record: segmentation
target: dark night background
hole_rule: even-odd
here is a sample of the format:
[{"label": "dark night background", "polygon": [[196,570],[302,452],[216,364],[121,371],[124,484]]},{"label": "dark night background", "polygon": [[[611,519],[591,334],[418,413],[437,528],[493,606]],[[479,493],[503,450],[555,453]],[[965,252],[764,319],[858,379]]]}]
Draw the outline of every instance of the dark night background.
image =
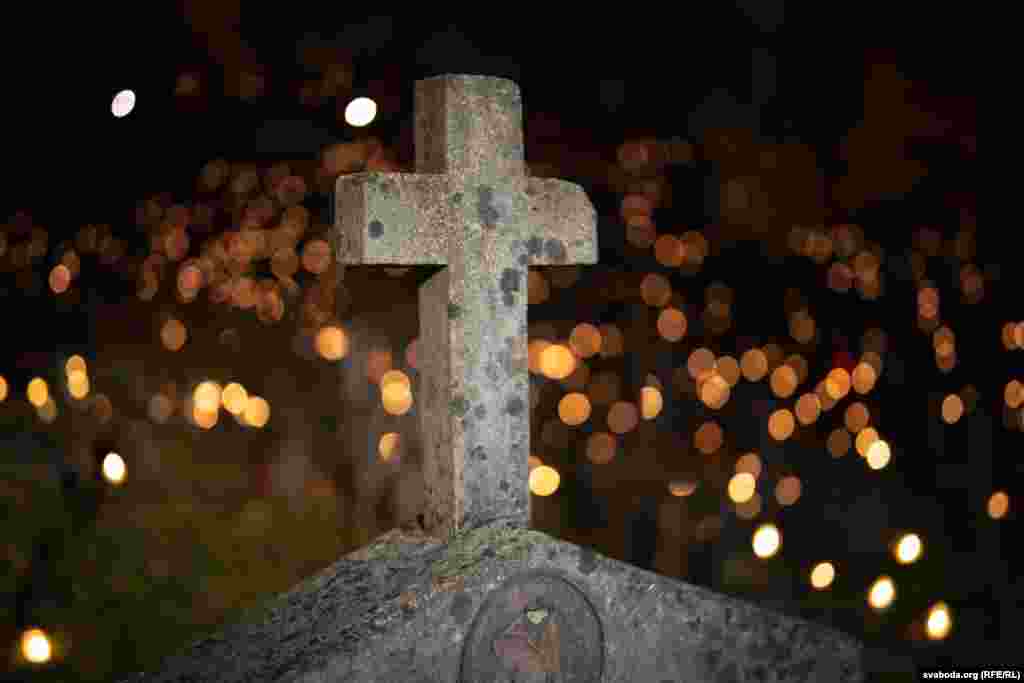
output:
[{"label": "dark night background", "polygon": [[[667,386],[656,430],[688,441],[700,419],[719,413],[735,455],[756,449],[770,472],[799,473],[804,493],[796,505],[762,514],[782,527],[785,541],[767,583],[754,590],[721,578],[735,548],[748,553],[755,523],[727,516],[718,541],[687,547],[679,577],[840,628],[867,641],[877,670],[894,672],[914,666],[1020,666],[1022,657],[1010,647],[1024,592],[1008,552],[1018,528],[1020,421],[1003,400],[1007,381],[1022,377],[1021,351],[1004,348],[1001,326],[1024,319],[1004,225],[976,226],[976,72],[967,49],[974,39],[949,16],[864,12],[852,6],[797,10],[774,0],[669,9],[584,10],[573,19],[504,10],[455,24],[414,13],[366,18],[334,5],[291,13],[274,4],[150,3],[131,9],[63,8],[10,23],[3,51],[7,87],[4,222],[22,210],[47,231],[50,248],[72,239],[85,223],[107,223],[132,256],[144,257],[150,245],[134,219],[139,201],[165,191],[187,204],[202,165],[215,158],[259,163],[316,158],[324,146],[374,135],[406,162],[414,80],[443,73],[477,73],[513,78],[523,91],[527,162],[560,146],[557,176],[583,183],[599,213],[600,266],[623,273],[670,272],[647,250],[629,244],[618,212],[623,193],[573,165],[615,164],[618,145],[637,138],[691,142],[694,159],[660,170],[672,201],[652,215],[659,232],[703,231],[712,247],[700,273],[669,278],[694,326],[682,342],[631,355],[616,369],[634,393],[652,372]],[[800,349],[810,362],[811,387],[833,367],[860,356],[864,331],[880,328],[886,334],[885,369],[865,401],[894,454],[888,467],[873,472],[854,454],[833,460],[823,446],[829,428],[797,427],[819,436],[775,443],[766,437],[764,401],[779,405],[764,385],[739,382],[726,409],[713,411],[668,389],[673,372],[699,344],[738,357],[748,347],[775,341],[791,353],[783,297],[798,289],[819,327],[818,344]],[[183,359],[169,360],[145,314],[204,307],[207,303],[140,305],[134,280],[83,256],[77,304],[60,306],[45,285],[54,252],[35,265],[38,292],[25,291],[8,267],[0,270],[0,296],[9,322],[0,369],[10,388],[0,414],[14,415],[31,377],[51,375],[70,354],[81,353],[94,366],[134,344],[146,370],[160,381],[192,377]],[[743,146],[810,146],[821,181],[820,207],[789,207],[809,225],[855,224],[885,251],[883,294],[875,301],[826,287],[825,267],[787,249],[787,218],[735,226],[720,210],[727,173],[716,140],[723,129]],[[667,466],[661,481],[638,479],[613,490],[596,485],[581,447],[540,455],[562,473],[562,487],[551,498],[535,498],[535,527],[657,571],[668,482],[698,468]],[[927,276],[943,295],[940,318],[956,332],[956,367],[946,374],[937,369],[929,335],[917,329],[917,285],[907,258],[924,226],[951,242],[963,230],[976,238],[974,262],[985,274],[983,299],[965,304],[959,292],[962,260],[945,252],[928,259]],[[154,664],[150,658],[126,659],[133,616],[123,616],[96,647],[79,631],[65,661],[31,671],[10,661],[11,680],[100,680]],[[365,131],[341,121],[333,97],[317,108],[299,105],[299,85],[320,75],[317,67],[300,63],[301,46],[339,45],[351,58],[353,81],[336,99],[367,93],[381,108]],[[10,613],[20,623],[0,633],[12,647],[48,591],[71,595],[58,578],[62,550],[45,555],[30,533],[12,566]],[[17,422],[3,457],[19,463],[29,430],[56,455],[74,444],[96,454],[119,442],[120,408],[112,426],[85,430],[66,420]],[[577,297],[588,281],[585,267],[580,282],[530,310],[530,320],[612,322],[625,330],[638,322],[634,302]],[[363,321],[401,349],[408,341],[406,326],[384,322],[393,303],[387,291],[415,304],[415,275],[361,292],[356,278],[344,323]],[[130,486],[104,498],[102,481],[59,464],[71,517],[87,527],[103,505],[129,505]],[[732,327],[713,339],[695,325],[705,288],[716,281],[733,288]],[[242,600],[184,624],[146,652],[158,659],[241,604]],[[945,641],[929,642],[912,630],[938,599],[951,605],[954,628]],[[941,422],[937,402],[969,385],[979,393],[975,409],[953,425]],[[897,566],[886,546],[904,529],[921,533],[926,553],[916,564]],[[865,590],[880,573],[895,578],[898,598],[881,616],[866,607]],[[706,473],[711,484],[684,501],[702,514],[729,508],[718,474]],[[309,557],[307,566],[257,582],[248,598],[274,593],[332,560]],[[349,550],[387,521],[369,521],[350,509],[336,547]],[[295,402],[313,423],[302,391],[273,397],[259,371],[240,359],[234,371],[271,400]],[[247,100],[230,93],[238,72],[260,69],[267,76],[267,94]],[[837,581],[829,591],[811,591],[806,573],[821,558],[837,562]],[[4,509],[13,527],[53,502],[33,493]],[[358,466],[330,463],[339,490],[359,499]],[[279,343],[258,325],[232,321],[252,350]],[[136,91],[137,108],[123,119],[110,116],[110,100],[123,87]],[[986,500],[995,489],[1010,493],[1010,513],[998,522],[985,515]],[[69,598],[45,614],[79,624],[83,608]],[[331,424],[359,425],[345,406],[317,405]],[[223,328],[218,313],[193,313],[189,324],[215,335]],[[304,205],[328,223],[329,196],[311,192]],[[199,95],[174,94],[182,73],[200,75]],[[925,171],[909,181],[898,173],[900,157],[917,160]],[[342,383],[323,362],[311,369],[325,385]],[[666,443],[653,438],[644,453],[657,465]],[[212,589],[182,577],[181,595]],[[828,419],[841,425],[845,398]],[[857,191],[837,191],[845,174]],[[77,650],[92,650],[88,667]]]}]

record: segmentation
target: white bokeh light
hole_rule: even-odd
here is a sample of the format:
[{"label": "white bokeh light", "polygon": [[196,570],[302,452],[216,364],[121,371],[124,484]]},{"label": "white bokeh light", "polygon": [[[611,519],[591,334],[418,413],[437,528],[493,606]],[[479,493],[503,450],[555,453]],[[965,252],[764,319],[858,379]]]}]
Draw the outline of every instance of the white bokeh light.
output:
[{"label": "white bokeh light", "polygon": [[49,661],[52,651],[49,639],[44,631],[37,628],[33,628],[23,632],[21,643],[22,654],[26,660],[32,663],[43,663]]},{"label": "white bokeh light", "polygon": [[112,113],[115,117],[120,118],[125,116],[133,110],[136,102],[136,94],[131,90],[122,90],[116,94],[112,101],[111,108]]},{"label": "white bokeh light", "polygon": [[121,484],[125,480],[126,469],[124,461],[119,454],[110,451],[104,459],[102,465],[102,470],[105,477],[110,483],[117,485]]},{"label": "white bokeh light", "polygon": [[375,119],[377,112],[377,104],[372,100],[365,97],[359,97],[354,99],[347,105],[344,113],[345,121],[350,125],[357,127],[362,127],[367,125]]}]

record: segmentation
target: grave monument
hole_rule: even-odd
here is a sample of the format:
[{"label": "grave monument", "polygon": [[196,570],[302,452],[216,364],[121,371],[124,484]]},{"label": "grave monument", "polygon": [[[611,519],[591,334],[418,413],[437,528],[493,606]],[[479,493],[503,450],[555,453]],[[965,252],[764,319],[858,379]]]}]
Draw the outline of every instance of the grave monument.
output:
[{"label": "grave monument", "polygon": [[247,618],[195,643],[153,672],[128,679],[156,683],[329,683],[348,681],[637,683],[755,681],[807,681],[847,683],[863,681],[860,644],[846,635],[621,563],[530,529],[526,274],[529,266],[596,263],[596,214],[582,188],[566,181],[525,175],[521,100],[517,85],[509,80],[473,75],[444,75],[416,83],[416,173],[358,173],[337,179],[334,249],[340,264],[443,265],[420,289],[419,385],[417,395],[424,449],[425,508],[416,527],[393,530],[249,614]]}]

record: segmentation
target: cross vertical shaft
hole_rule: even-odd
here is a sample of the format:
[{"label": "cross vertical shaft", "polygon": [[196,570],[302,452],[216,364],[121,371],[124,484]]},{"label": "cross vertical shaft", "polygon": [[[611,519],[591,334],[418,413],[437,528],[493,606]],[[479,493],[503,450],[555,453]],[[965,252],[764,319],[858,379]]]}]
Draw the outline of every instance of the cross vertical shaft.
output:
[{"label": "cross vertical shaft", "polygon": [[420,288],[419,382],[417,400],[424,442],[425,526],[441,535],[501,518],[522,527],[529,524],[528,462],[530,429],[527,357],[527,266],[596,262],[596,213],[581,188],[565,181],[525,177],[521,109],[518,86],[506,79],[456,75],[427,79],[416,84],[416,173],[365,173],[338,177],[335,248],[340,263],[442,264],[446,266]]}]

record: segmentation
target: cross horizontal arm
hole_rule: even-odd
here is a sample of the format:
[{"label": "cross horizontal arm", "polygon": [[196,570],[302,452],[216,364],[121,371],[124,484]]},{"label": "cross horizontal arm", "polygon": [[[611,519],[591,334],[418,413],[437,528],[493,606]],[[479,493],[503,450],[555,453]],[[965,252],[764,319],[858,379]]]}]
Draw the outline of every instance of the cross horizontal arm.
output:
[{"label": "cross horizontal arm", "polygon": [[331,237],[339,263],[349,265],[367,264],[442,265],[447,263],[446,237],[455,218],[450,202],[451,190],[450,180],[446,176],[430,174],[368,172],[339,176],[336,185],[336,218]]},{"label": "cross horizontal arm", "polygon": [[542,233],[545,237],[535,236],[529,237],[526,243],[530,266],[574,264],[595,264],[598,260],[598,246],[596,238],[596,212],[584,190],[578,185],[561,179],[526,177],[526,186],[528,210],[527,221],[531,232]]}]

